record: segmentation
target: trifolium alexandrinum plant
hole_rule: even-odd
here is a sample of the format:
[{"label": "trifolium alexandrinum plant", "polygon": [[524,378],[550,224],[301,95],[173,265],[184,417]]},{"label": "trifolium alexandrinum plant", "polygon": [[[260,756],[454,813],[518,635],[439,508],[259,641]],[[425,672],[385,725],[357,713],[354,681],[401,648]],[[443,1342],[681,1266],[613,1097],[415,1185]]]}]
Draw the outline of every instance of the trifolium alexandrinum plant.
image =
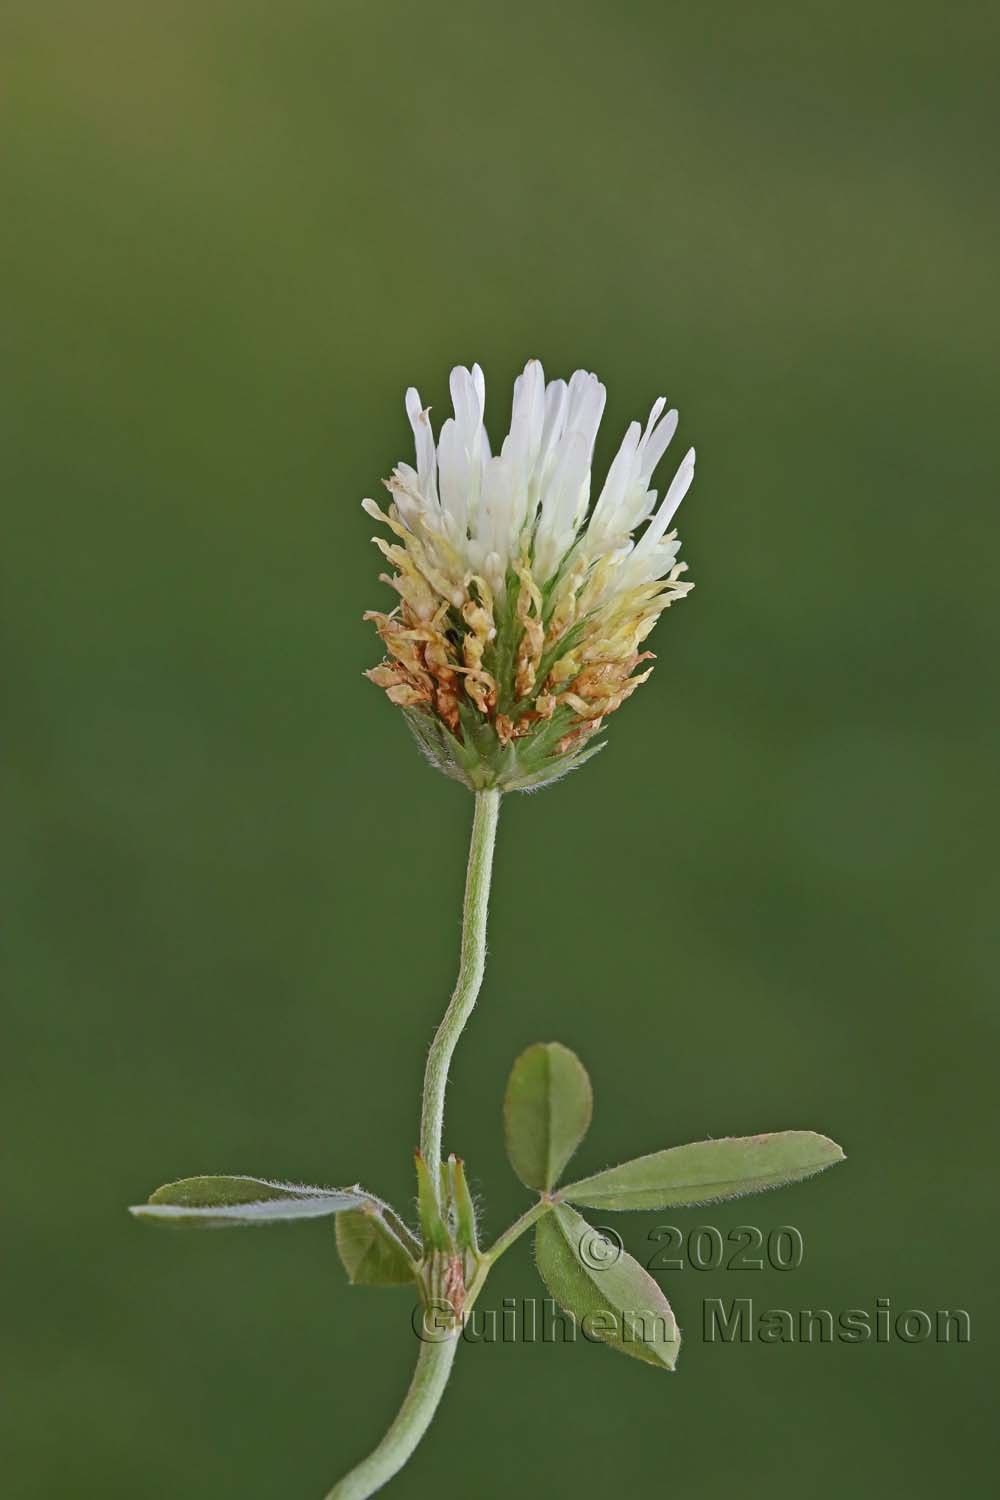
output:
[{"label": "trifolium alexandrinum plant", "polygon": [[406,408],[416,440],[416,467],[400,463],[388,481],[388,510],[366,499],[363,507],[386,530],[374,539],[391,571],[380,576],[399,596],[394,609],[370,613],[386,657],[367,674],[399,708],[430,763],[468,788],[474,799],[458,980],[427,1057],[416,1165],[418,1224],[362,1186],[322,1189],[246,1176],[193,1178],[167,1184],[131,1212],[146,1220],[182,1226],[228,1227],[334,1215],[339,1255],[354,1286],[409,1288],[421,1301],[415,1372],[402,1405],[378,1446],[331,1489],[327,1500],[361,1500],[386,1484],[408,1460],[431,1422],[451,1375],[463,1325],[498,1258],[528,1229],[534,1232],[536,1266],[552,1297],[610,1347],[665,1372],[677,1363],[681,1334],[660,1287],[631,1255],[595,1253],[595,1235],[579,1209],[611,1212],[703,1204],[803,1179],[842,1159],[841,1148],[819,1133],[796,1130],[670,1146],[565,1185],[560,1179],[591,1122],[592,1088],[581,1060],[559,1042],[533,1044],[515,1061],[506,1089],[502,1122],[511,1166],[535,1200],[487,1248],[481,1245],[463,1160],[442,1148],[445,1093],[454,1050],[477,999],[484,971],[487,910],[501,796],[551,784],[603,749],[602,727],[652,671],[645,643],[662,612],[690,591],[671,522],[694,477],[694,451],[685,455],[661,500],[651,485],[677,426],[677,413],[657,399],[645,427],[632,423],[591,506],[591,458],[606,392],[593,373],[546,383],[541,365],[531,360],[514,386],[510,431],[494,456],[484,424],[485,382],[479,366],[451,372],[453,411],[437,437],[415,389],[407,391]]}]

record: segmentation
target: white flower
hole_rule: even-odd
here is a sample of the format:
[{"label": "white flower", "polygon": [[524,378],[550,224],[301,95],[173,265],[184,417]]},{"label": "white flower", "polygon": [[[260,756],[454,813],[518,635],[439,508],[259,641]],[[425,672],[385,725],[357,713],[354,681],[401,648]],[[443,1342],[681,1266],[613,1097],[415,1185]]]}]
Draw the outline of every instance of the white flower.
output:
[{"label": "white flower", "polygon": [[686,454],[661,502],[650,483],[677,427],[677,413],[658,399],[644,428],[632,422],[591,509],[591,459],[607,393],[595,375],[578,370],[569,381],[545,381],[541,364],[532,359],[515,382],[510,431],[494,456],[485,427],[485,381],[480,367],[453,369],[450,385],[454,414],[444,422],[436,445],[428,413],[411,387],[405,403],[416,441],[416,468],[400,463],[387,483],[394,502],[387,516],[369,499],[363,507],[395,532],[397,543],[374,539],[396,571],[389,581],[403,601],[391,615],[372,613],[391,658],[369,675],[398,703],[421,717],[435,717],[470,755],[470,737],[479,737],[475,761],[500,779],[493,750],[522,740],[516,771],[523,772],[532,740],[536,760],[574,752],[650,673],[632,674],[635,666],[650,655],[638,649],[663,609],[690,589],[676,560],[679,544],[669,525],[694,476],[694,450]]}]

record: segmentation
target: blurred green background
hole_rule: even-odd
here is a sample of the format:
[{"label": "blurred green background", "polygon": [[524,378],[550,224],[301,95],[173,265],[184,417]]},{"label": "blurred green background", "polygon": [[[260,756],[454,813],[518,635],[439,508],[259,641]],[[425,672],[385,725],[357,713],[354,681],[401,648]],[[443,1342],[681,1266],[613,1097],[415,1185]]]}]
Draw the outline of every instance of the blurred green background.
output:
[{"label": "blurred green background", "polygon": [[[124,1212],[164,1179],[215,1169],[368,1186],[407,1205],[423,1055],[453,978],[470,799],[419,761],[400,718],[360,674],[379,654],[361,611],[388,601],[360,501],[411,447],[401,397],[411,381],[442,416],[451,364],[483,363],[493,439],[505,432],[511,377],[534,354],[553,375],[595,368],[610,391],[597,467],[661,391],[678,405],[699,475],[678,519],[697,592],[660,623],[654,679],[613,722],[610,748],[579,777],[503,808],[487,987],[457,1057],[446,1142],[468,1159],[492,1236],[527,1203],[503,1157],[498,1114],[509,1061],[533,1039],[563,1039],[591,1066],[598,1102],[580,1170],[689,1138],[807,1125],[842,1140],[850,1162],[817,1181],[724,1208],[616,1219],[630,1250],[646,1260],[657,1224],[798,1226],[806,1254],[797,1272],[663,1272],[687,1342],[674,1379],[592,1347],[470,1346],[436,1427],[392,1492],[402,1496],[681,1492],[705,1499],[886,1493],[982,1489],[994,1421],[985,1349],[993,1296],[995,1052],[997,517],[996,8],[982,4],[638,4],[370,5],[358,0],[81,4],[4,4],[4,394],[5,875],[7,1355],[5,1492],[16,1497],[317,1496],[380,1435],[405,1386],[414,1352],[407,1295],[347,1288],[328,1224],[198,1237],[156,1233]],[[702,1298],[740,1296],[762,1307],[968,1308],[971,1345],[708,1346],[701,1337]],[[484,1304],[541,1291],[523,1241],[494,1276]]]}]

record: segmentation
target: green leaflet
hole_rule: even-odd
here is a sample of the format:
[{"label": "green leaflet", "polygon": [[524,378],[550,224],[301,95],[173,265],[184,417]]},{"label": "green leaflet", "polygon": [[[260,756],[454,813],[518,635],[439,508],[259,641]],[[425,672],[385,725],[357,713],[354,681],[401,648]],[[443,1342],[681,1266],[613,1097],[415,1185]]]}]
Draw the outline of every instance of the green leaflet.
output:
[{"label": "green leaflet", "polygon": [[752,1136],[711,1140],[675,1147],[637,1158],[564,1187],[561,1197],[584,1206],[614,1210],[662,1209],[671,1206],[704,1203],[751,1193],[804,1179],[844,1159],[842,1148],[826,1137],[810,1131],[790,1131]]},{"label": "green leaflet", "polygon": [[223,1227],[261,1224],[320,1217],[359,1207],[374,1200],[358,1187],[343,1190],[312,1187],[243,1176],[204,1176],[185,1179],[164,1185],[154,1192],[147,1203],[133,1206],[129,1210],[135,1217],[186,1227]]},{"label": "green leaflet", "polygon": [[551,1297],[576,1318],[584,1338],[602,1341],[617,1350],[659,1368],[673,1370],[679,1353],[680,1335],[671,1309],[660,1287],[635,1259],[622,1250],[614,1260],[592,1254],[594,1245],[604,1237],[569,1207],[559,1204],[538,1223],[535,1239],[536,1264]]},{"label": "green leaflet", "polygon": [[592,1089],[586,1069],[572,1051],[559,1043],[537,1044],[530,1047],[515,1060],[508,1082],[504,1102],[504,1129],[508,1158],[524,1185],[543,1191],[551,1190],[588,1129],[592,1113]]},{"label": "green leaflet", "polygon": [[338,1251],[352,1285],[381,1286],[413,1285],[416,1267],[401,1243],[387,1227],[378,1209],[367,1205],[364,1209],[341,1212],[336,1216],[335,1231]]}]

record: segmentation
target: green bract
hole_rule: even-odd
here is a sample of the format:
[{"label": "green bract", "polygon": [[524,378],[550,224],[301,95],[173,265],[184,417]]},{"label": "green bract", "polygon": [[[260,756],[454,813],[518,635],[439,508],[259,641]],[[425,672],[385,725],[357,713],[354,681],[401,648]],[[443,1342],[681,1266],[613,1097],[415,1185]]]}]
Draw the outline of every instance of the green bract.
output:
[{"label": "green bract", "polygon": [[462,709],[458,738],[439,719],[417,708],[404,709],[404,716],[421,750],[435,768],[472,790],[495,788],[505,791],[532,791],[553,783],[598,754],[607,742],[589,743],[583,748],[560,753],[557,746],[570,729],[573,717],[569,710],[558,710],[529,737],[502,744],[493,725]]}]

